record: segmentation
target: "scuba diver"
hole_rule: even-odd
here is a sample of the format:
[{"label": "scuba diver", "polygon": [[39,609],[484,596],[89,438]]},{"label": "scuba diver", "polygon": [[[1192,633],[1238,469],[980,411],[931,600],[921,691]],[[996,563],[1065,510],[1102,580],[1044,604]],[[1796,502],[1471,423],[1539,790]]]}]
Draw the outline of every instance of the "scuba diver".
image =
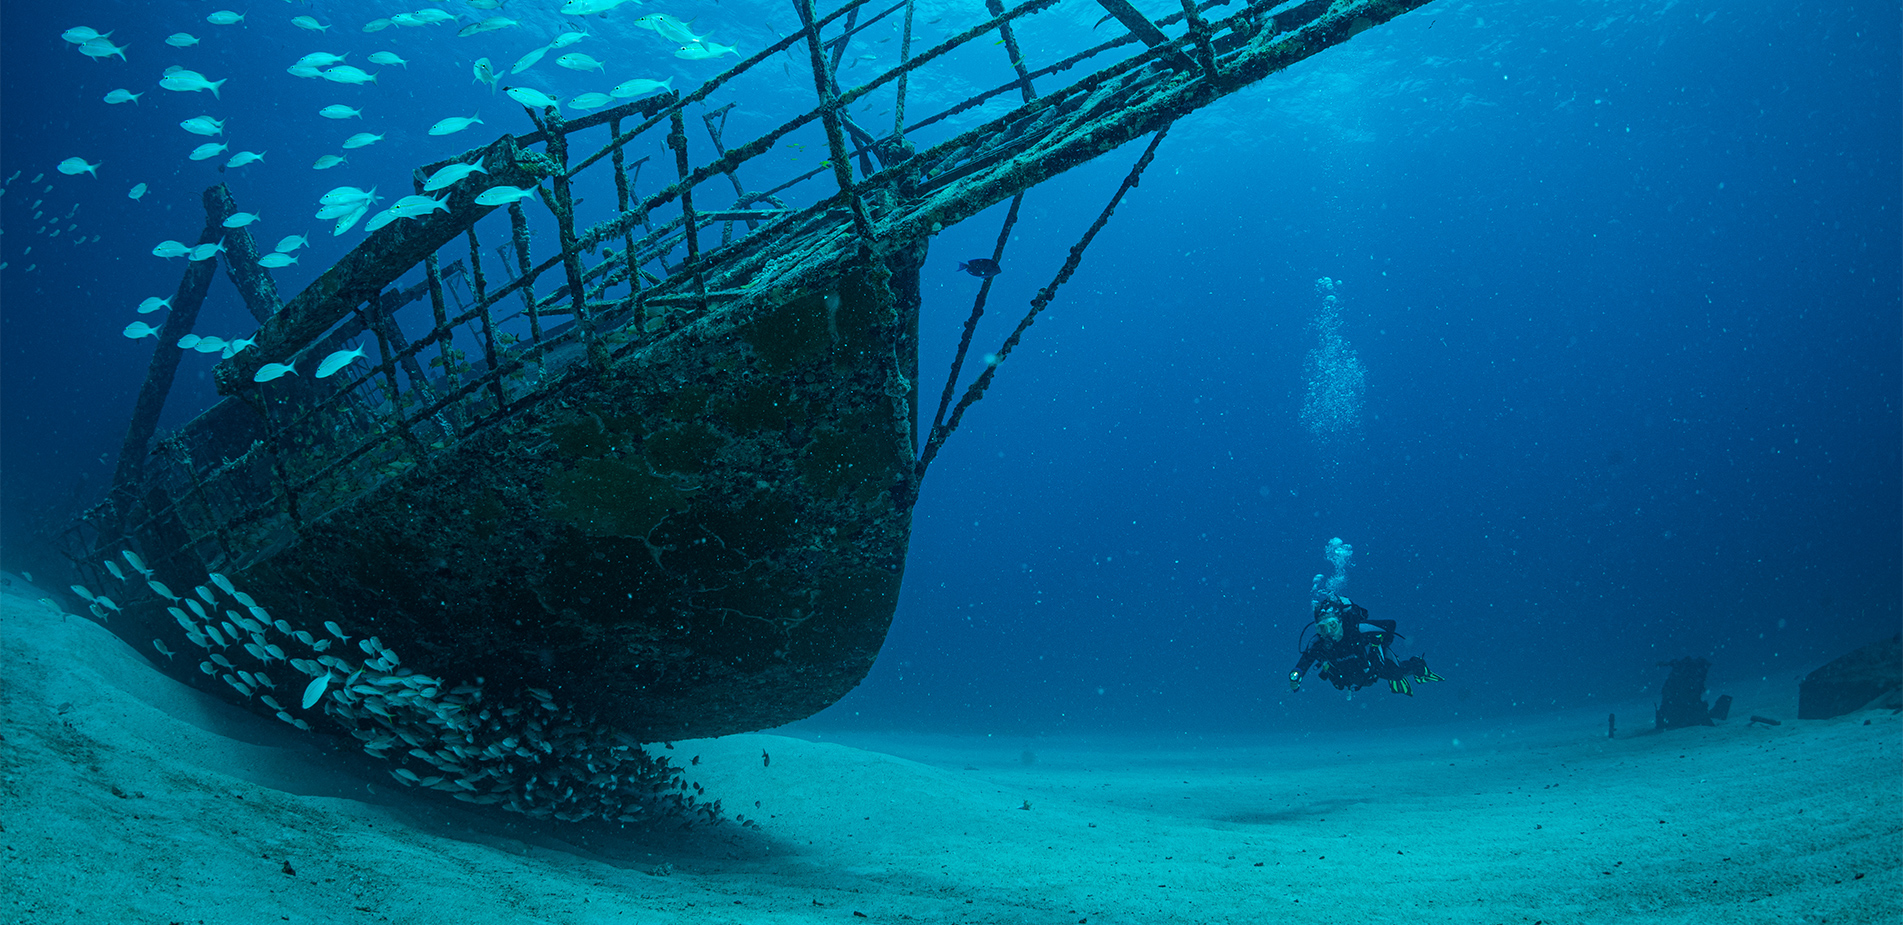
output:
[{"label": "scuba diver", "polygon": [[1290,691],[1299,690],[1304,676],[1312,665],[1320,663],[1320,677],[1330,682],[1339,690],[1357,690],[1385,680],[1393,692],[1412,695],[1411,684],[1444,680],[1429,669],[1421,656],[1412,656],[1405,661],[1396,661],[1388,647],[1399,637],[1394,620],[1370,620],[1367,610],[1346,598],[1329,593],[1316,603],[1311,624],[1317,631],[1314,640],[1307,645],[1289,678]]}]

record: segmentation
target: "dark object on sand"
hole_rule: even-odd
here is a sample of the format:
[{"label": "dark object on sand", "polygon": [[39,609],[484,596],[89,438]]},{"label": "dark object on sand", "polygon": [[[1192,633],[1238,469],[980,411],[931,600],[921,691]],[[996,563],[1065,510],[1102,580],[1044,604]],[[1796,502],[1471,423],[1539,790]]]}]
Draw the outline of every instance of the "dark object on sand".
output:
[{"label": "dark object on sand", "polygon": [[1608,738],[1613,738],[1615,735],[1615,728],[1616,714],[1609,713],[1608,718]]},{"label": "dark object on sand", "polygon": [[1752,715],[1749,720],[1749,724],[1761,724],[1767,726],[1778,726],[1782,723],[1777,720],[1756,715]]},{"label": "dark object on sand", "polygon": [[976,277],[989,278],[1001,274],[1001,266],[997,261],[989,258],[975,258],[968,261],[960,261],[958,269]]},{"label": "dark object on sand", "polygon": [[1701,658],[1686,657],[1658,664],[1672,669],[1663,685],[1660,704],[1655,713],[1656,728],[1660,730],[1712,724],[1714,719],[1721,719],[1728,715],[1730,696],[1721,699],[1717,708],[1710,707],[1703,699],[1710,662]]},{"label": "dark object on sand", "polygon": [[1727,694],[1719,697],[1710,710],[1709,717],[1713,720],[1723,720],[1728,717],[1729,709],[1733,701],[1732,695]]},{"label": "dark object on sand", "polygon": [[1798,715],[1800,719],[1827,719],[1860,710],[1889,695],[1879,706],[1898,707],[1899,692],[1903,690],[1903,634],[1866,646],[1842,656],[1813,671],[1800,682]]}]

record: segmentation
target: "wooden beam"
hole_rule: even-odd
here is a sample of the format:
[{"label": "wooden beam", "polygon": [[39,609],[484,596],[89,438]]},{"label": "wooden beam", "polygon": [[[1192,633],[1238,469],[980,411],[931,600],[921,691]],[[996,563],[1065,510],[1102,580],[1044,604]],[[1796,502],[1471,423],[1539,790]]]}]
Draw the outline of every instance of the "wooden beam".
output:
[{"label": "wooden beam", "polygon": [[1155,47],[1169,41],[1160,29],[1126,0],[1096,0],[1102,7],[1148,46]]},{"label": "wooden beam", "polygon": [[[118,514],[123,519],[130,511],[131,493],[142,477],[149,447],[184,353],[177,344],[180,338],[191,331],[216,270],[216,257],[202,261],[189,260],[160,328],[154,353],[135,403],[133,414],[120,450],[110,497],[119,504]],[[219,242],[227,234],[221,223],[232,213],[233,202],[223,184],[207,189],[203,196],[207,219],[197,242],[202,245]]]}]

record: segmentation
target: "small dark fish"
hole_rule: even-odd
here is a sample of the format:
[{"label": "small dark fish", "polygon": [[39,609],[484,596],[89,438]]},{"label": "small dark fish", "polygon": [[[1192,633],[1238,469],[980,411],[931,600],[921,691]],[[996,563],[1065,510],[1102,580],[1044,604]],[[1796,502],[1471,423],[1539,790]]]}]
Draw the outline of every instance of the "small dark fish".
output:
[{"label": "small dark fish", "polygon": [[763,767],[770,767],[770,757],[766,750],[763,749],[762,753],[763,763]]},{"label": "small dark fish", "polygon": [[987,258],[975,258],[968,261],[961,261],[958,266],[959,270],[966,272],[975,277],[984,278],[993,277],[1001,273],[1002,269],[997,261]]}]

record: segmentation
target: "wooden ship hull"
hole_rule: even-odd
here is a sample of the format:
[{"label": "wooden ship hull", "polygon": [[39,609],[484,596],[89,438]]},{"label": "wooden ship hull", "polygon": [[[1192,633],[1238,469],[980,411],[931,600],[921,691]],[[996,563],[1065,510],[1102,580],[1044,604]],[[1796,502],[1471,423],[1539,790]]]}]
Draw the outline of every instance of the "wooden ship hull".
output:
[{"label": "wooden ship hull", "polygon": [[[915,53],[908,34],[900,66],[848,89],[835,76],[849,37],[889,14],[852,1],[821,17],[802,1],[802,29],[689,94],[665,94],[569,121],[553,109],[528,113],[538,128],[444,161],[485,167],[451,189],[440,212],[384,225],[291,301],[282,304],[247,231],[221,227],[237,206],[222,186],[206,191],[203,243],[226,241],[225,270],[260,326],[253,348],[227,354],[214,373],[224,400],[160,438],[155,424],[214,271],[212,261],[191,263],[172,302],[108,497],[61,536],[92,610],[135,646],[180,653],[157,662],[177,677],[292,724],[354,734],[370,753],[404,763],[398,778],[538,815],[629,819],[666,779],[628,751],[634,744],[762,729],[806,717],[837,701],[871,669],[895,610],[919,483],[936,450],[992,379],[989,363],[950,409],[987,280],[929,430],[921,439],[917,350],[920,265],[934,233],[1144,135],[1150,148],[998,355],[1005,356],[1069,274],[1177,118],[1426,2],[1207,3],[1152,22],[1121,0],[1098,0],[1125,32],[1035,71],[1018,50],[1011,23],[1051,5],[1026,2]],[[733,78],[785,51],[811,62],[818,105],[782,126],[732,148],[722,141],[726,108],[703,114],[712,150],[691,158],[683,113]],[[904,80],[961,44],[998,35],[1018,79],[907,127]],[[800,129],[824,131],[825,164],[766,191],[746,192],[738,171]],[[905,134],[1008,92],[1025,102],[919,152]],[[659,136],[674,155],[675,176],[643,196],[625,146]],[[847,105],[898,88],[894,131],[878,138],[851,120]],[[574,202],[583,185],[617,204],[605,221],[579,226]],[[314,378],[318,362],[355,342],[369,354],[333,378]],[[1041,96],[1032,85],[1089,59],[1097,69]],[[537,186],[539,201],[487,204],[483,192]],[[805,206],[786,205],[787,189],[830,180]],[[604,772],[609,751],[641,772]],[[502,246],[479,239],[507,214]],[[604,794],[584,806],[574,779]],[[578,157],[572,147],[594,136],[605,143]],[[275,363],[294,363],[299,375],[268,376]]]},{"label": "wooden ship hull", "polygon": [[[894,610],[909,536],[913,478],[915,374],[909,318],[877,281],[855,273],[834,290],[775,303],[745,317],[727,317],[612,364],[603,375],[585,366],[472,436],[441,448],[295,530],[294,538],[249,561],[198,557],[157,560],[159,577],[189,588],[223,567],[269,611],[311,628],[332,621],[351,635],[374,635],[413,662],[451,679],[494,679],[541,688],[645,741],[711,736],[770,727],[817,712],[850,690],[869,671]],[[180,535],[202,534],[210,524],[178,524]],[[178,633],[173,621],[157,614],[149,623]]]}]

